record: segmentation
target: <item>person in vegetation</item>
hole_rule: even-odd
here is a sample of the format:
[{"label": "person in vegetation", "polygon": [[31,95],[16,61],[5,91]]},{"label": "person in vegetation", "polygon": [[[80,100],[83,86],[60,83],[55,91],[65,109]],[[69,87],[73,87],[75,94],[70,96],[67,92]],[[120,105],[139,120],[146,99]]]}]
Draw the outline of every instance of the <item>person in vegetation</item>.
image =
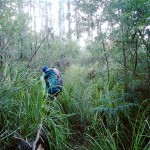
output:
[{"label": "person in vegetation", "polygon": [[46,66],[44,66],[43,65],[42,70],[44,74],[45,86],[48,91],[48,95],[51,97],[58,96],[58,95],[62,90],[62,80],[59,70],[55,68],[49,68]]}]

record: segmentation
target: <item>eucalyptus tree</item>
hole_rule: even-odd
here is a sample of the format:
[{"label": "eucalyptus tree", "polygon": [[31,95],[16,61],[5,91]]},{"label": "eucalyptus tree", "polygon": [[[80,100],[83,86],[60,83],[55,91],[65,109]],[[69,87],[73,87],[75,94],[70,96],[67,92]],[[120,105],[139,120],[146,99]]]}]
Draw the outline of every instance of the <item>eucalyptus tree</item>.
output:
[{"label": "eucalyptus tree", "polygon": [[[86,32],[88,36],[88,40],[91,40],[93,36],[93,32],[92,32],[94,28],[93,21],[93,20],[95,16],[94,14],[96,10],[96,6],[94,5],[92,0],[85,1],[81,0],[76,0],[74,4],[75,4],[76,8],[75,12],[76,18],[77,23],[76,27],[80,29],[77,30],[81,29],[82,27],[82,30],[78,32]],[[81,18],[80,21],[79,23],[79,20],[78,22],[79,18]],[[79,27],[80,25],[80,28]]]},{"label": "eucalyptus tree", "polygon": [[[88,32],[88,36],[91,37],[90,34],[93,34],[93,31],[96,31],[96,36],[95,40],[100,40],[103,45],[103,50],[106,50],[106,45],[110,44],[111,48],[111,52],[109,52],[113,57],[113,61],[116,60],[119,64],[123,65],[124,76],[127,83],[126,77],[128,72],[132,72],[134,76],[139,72],[144,71],[147,75],[150,80],[150,72],[149,68],[150,64],[149,60],[150,56],[149,39],[150,31],[149,31],[150,1],[148,0],[110,0],[112,1],[106,0],[89,0],[85,1],[81,0],[78,0],[76,4],[78,8],[82,14],[82,23],[84,23],[84,27],[89,30],[83,30]],[[111,30],[102,31],[102,26],[105,21],[107,24],[107,29]],[[108,36],[101,36],[106,35]]]},{"label": "eucalyptus tree", "polygon": [[[104,4],[108,1],[102,2],[104,1],[90,0],[87,1],[79,0],[77,2],[76,0],[76,5],[81,16],[82,21],[81,19],[80,25],[83,30],[82,31],[83,33],[87,33],[87,41],[91,41],[87,43],[91,45],[88,46],[88,49],[92,48],[91,49],[90,51],[95,59],[95,60],[99,60],[99,63],[102,59],[105,62],[107,70],[107,75],[109,80],[109,68],[108,51],[108,47],[107,45],[109,44],[107,38],[107,33],[105,32],[104,31],[103,27],[105,20],[102,14],[102,11],[104,7]],[[97,47],[95,46],[91,46],[93,45],[97,45]]]},{"label": "eucalyptus tree", "polygon": [[65,5],[64,0],[60,0],[58,1],[59,3],[59,13],[58,11],[59,17],[59,36],[64,39],[65,37],[65,18],[64,5],[64,3]]},{"label": "eucalyptus tree", "polygon": [[18,58],[22,58],[23,56],[23,47],[25,43],[25,39],[27,34],[28,22],[28,18],[26,14],[24,13],[23,8],[23,2],[25,2],[26,1],[16,0],[13,0],[9,1],[1,1],[2,6],[1,11],[0,31],[1,37],[1,48],[0,52],[2,55],[3,59],[12,58],[10,59]]},{"label": "eucalyptus tree", "polygon": [[67,0],[67,9],[68,7],[67,17],[66,17],[68,21],[68,29],[67,38],[70,39],[71,39],[71,31],[72,33],[71,29],[72,31],[71,26],[72,19],[71,16],[71,0]]},{"label": "eucalyptus tree", "polygon": [[[18,50],[20,51],[19,58],[22,59],[23,59],[24,55],[23,53],[24,49],[23,45],[24,47],[24,39],[26,31],[26,27],[24,26],[25,27],[21,29],[18,34],[19,34],[18,43]],[[24,14],[23,5],[23,0],[18,0],[18,11],[21,16],[25,15]]]},{"label": "eucalyptus tree", "polygon": [[[114,1],[110,1],[104,9],[103,13],[106,20],[111,24],[112,30],[111,34],[110,35],[112,41],[113,41],[115,48],[119,49],[118,50],[118,53],[122,52],[122,59],[120,59],[120,63],[123,64],[124,68],[124,74],[126,78],[127,72],[129,70],[135,75],[143,73],[145,73],[144,78],[144,79],[148,78],[150,81],[150,65],[149,61],[150,57],[149,36],[150,31],[149,30],[149,24],[150,18],[149,20],[150,12],[150,1],[148,0],[131,0],[133,1],[127,0],[112,0]],[[121,58],[119,54],[118,57],[120,57]]]}]

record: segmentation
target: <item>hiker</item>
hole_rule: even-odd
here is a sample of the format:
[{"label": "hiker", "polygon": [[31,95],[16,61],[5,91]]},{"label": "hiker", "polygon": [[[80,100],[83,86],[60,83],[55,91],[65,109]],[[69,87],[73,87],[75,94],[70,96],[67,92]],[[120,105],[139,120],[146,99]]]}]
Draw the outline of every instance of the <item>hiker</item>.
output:
[{"label": "hiker", "polygon": [[43,66],[42,69],[42,70],[44,73],[44,78],[46,86],[46,88],[48,91],[49,96],[51,97],[58,96],[58,95],[62,90],[62,78],[61,78],[59,70],[55,68],[48,68],[47,66]]}]

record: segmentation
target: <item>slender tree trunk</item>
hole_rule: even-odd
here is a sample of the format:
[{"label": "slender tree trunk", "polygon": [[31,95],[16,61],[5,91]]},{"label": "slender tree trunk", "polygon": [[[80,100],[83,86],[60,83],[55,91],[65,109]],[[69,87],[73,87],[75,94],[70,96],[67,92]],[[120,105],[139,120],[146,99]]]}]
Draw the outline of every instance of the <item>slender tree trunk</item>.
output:
[{"label": "slender tree trunk", "polygon": [[[77,10],[77,6],[75,6],[75,23],[76,37],[78,42],[80,37],[79,28],[79,18]],[[77,3],[77,0],[75,0],[75,3]]]},{"label": "slender tree trunk", "polygon": [[[18,46],[20,53],[19,59],[23,59],[24,55],[23,57],[23,32],[25,31],[21,30],[23,31],[20,31],[19,35]],[[19,14],[23,15],[23,5],[22,7],[23,1],[22,0],[18,0],[18,8]]]},{"label": "slender tree trunk", "polygon": [[47,0],[46,0],[45,5],[46,16],[45,17],[45,21],[46,31],[46,35],[48,32],[48,4]]},{"label": "slender tree trunk", "polygon": [[135,75],[136,71],[138,60],[138,39],[136,39],[135,44],[135,60],[134,69],[134,73]]},{"label": "slender tree trunk", "polygon": [[[0,40],[0,51],[1,52],[5,44],[4,43],[4,37],[3,39],[1,35]],[[0,14],[1,12],[4,8],[4,4],[3,0],[1,0],[0,3]],[[3,55],[0,53],[0,64],[2,67],[3,63]]]},{"label": "slender tree trunk", "polygon": [[70,0],[67,0],[68,14],[67,15],[68,25],[68,29],[67,38],[70,39],[71,39],[71,16],[70,3],[71,3]]},{"label": "slender tree trunk", "polygon": [[[148,68],[148,84],[149,86],[150,87],[150,29],[148,32],[148,48],[147,53],[148,65],[147,64]],[[149,95],[150,97],[150,88],[149,87],[149,92],[148,90]]]},{"label": "slender tree trunk", "polygon": [[122,44],[121,42],[122,46],[122,55],[123,59],[124,73],[124,78],[125,84],[124,82],[125,86],[125,90],[127,90],[127,65],[126,52],[126,48],[125,43],[126,45],[125,40],[123,36],[124,32],[123,25],[121,25],[121,30],[122,36],[121,34],[122,38]]},{"label": "slender tree trunk", "polygon": [[1,0],[0,3],[0,10],[2,10],[4,6],[4,4],[3,0]]},{"label": "slender tree trunk", "polygon": [[124,37],[123,36],[124,32],[123,25],[121,26],[121,30],[122,36],[121,34],[122,38],[122,53],[123,59],[124,73],[125,78],[127,74],[127,65],[126,54],[125,41]]},{"label": "slender tree trunk", "polygon": [[92,15],[90,14],[88,14],[88,19],[87,17],[88,21],[87,31],[88,33],[88,40],[93,40],[92,29],[91,25],[93,20],[92,17]]},{"label": "slender tree trunk", "polygon": [[[150,35],[148,35],[148,41],[146,42],[142,33],[139,29],[138,32],[144,45],[145,45],[147,54],[147,65],[148,79],[149,81],[148,81],[150,85],[150,46],[149,43],[150,39]],[[149,34],[150,34],[150,33],[149,32]]]},{"label": "slender tree trunk", "polygon": [[52,12],[52,5],[53,4],[49,3],[49,27],[52,28],[52,24],[51,17],[53,13]]},{"label": "slender tree trunk", "polygon": [[122,49],[123,59],[124,73],[125,77],[126,76],[127,70],[127,64],[126,59],[126,55],[125,42],[123,40],[122,45]]},{"label": "slender tree trunk", "polygon": [[[148,66],[148,71],[149,85],[150,85],[150,29],[148,32],[148,48],[147,52]],[[149,92],[150,94],[150,90],[149,88]],[[149,86],[149,87],[150,87],[150,86]]]},{"label": "slender tree trunk", "polygon": [[107,70],[108,80],[109,82],[109,75],[110,77],[109,68],[109,63],[108,58],[106,53],[106,49],[104,39],[102,39],[103,51],[104,49],[105,55],[105,59],[107,67]]},{"label": "slender tree trunk", "polygon": [[31,17],[32,9],[32,0],[29,0],[29,4],[28,11],[30,17]]},{"label": "slender tree trunk", "polygon": [[[106,52],[106,48],[104,38],[103,36],[101,39],[102,47],[103,45],[103,50],[105,53],[105,59],[107,67],[107,72],[108,80],[109,82],[109,75],[110,77],[109,68],[109,63],[108,58]],[[101,19],[97,21],[97,25],[99,26],[98,29],[99,27],[98,31],[98,34],[102,34],[102,30],[101,25],[102,21],[102,17],[101,15]]]},{"label": "slender tree trunk", "polygon": [[34,30],[36,30],[36,13],[35,6],[36,8],[35,4],[36,6],[36,2],[33,0],[33,6],[34,4],[33,9],[33,15],[34,19],[33,17],[34,23]]},{"label": "slender tree trunk", "polygon": [[65,32],[64,19],[65,21],[64,14],[64,0],[59,0],[59,35],[63,40],[65,37]]}]

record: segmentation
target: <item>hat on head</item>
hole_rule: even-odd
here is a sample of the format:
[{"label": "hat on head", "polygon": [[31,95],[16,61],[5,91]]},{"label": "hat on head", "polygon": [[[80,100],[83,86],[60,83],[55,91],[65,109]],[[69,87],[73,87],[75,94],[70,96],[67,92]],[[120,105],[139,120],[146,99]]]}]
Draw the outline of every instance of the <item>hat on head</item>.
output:
[{"label": "hat on head", "polygon": [[47,72],[45,71],[49,68],[46,66],[42,66],[42,71],[45,72]]}]

